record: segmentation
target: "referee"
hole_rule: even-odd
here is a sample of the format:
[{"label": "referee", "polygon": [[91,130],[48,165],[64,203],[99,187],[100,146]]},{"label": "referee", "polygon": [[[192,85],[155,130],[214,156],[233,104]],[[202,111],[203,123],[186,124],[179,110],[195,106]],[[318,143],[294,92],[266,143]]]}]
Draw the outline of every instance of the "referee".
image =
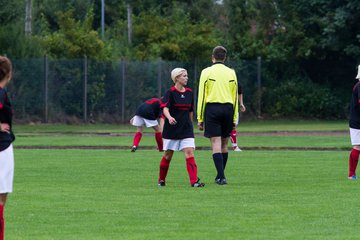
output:
[{"label": "referee", "polygon": [[227,145],[229,136],[234,126],[235,126],[238,114],[238,90],[236,74],[234,70],[224,65],[228,51],[222,46],[218,46],[213,49],[212,58],[213,66],[204,69],[201,73],[199,85],[197,109],[198,130],[204,130],[204,136],[210,138],[212,147],[213,159],[217,172],[215,183],[222,185],[228,184],[227,183],[224,172],[228,157],[228,150]]}]

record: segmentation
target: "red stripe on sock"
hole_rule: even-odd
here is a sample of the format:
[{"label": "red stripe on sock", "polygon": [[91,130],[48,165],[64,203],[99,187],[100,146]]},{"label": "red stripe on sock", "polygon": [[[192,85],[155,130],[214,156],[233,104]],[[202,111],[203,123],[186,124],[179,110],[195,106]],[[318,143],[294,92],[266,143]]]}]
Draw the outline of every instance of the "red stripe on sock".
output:
[{"label": "red stripe on sock", "polygon": [[140,132],[136,132],[135,137],[134,135],[133,146],[136,146],[136,148],[139,144],[142,137],[142,133]]},{"label": "red stripe on sock", "polygon": [[169,167],[170,163],[170,160],[168,160],[163,156],[160,163],[159,180],[159,181],[161,180],[165,181]]},{"label": "red stripe on sock", "polygon": [[197,166],[195,162],[195,158],[193,157],[188,157],[190,158],[186,158],[186,162],[187,170],[189,175],[190,183],[192,184],[196,183],[198,178],[197,171]]},{"label": "red stripe on sock", "polygon": [[237,133],[235,129],[233,129],[230,135],[230,139],[233,144],[236,144],[237,142]]},{"label": "red stripe on sock", "polygon": [[155,138],[157,143],[158,149],[159,151],[163,151],[163,146],[162,133],[160,132],[156,132],[155,134]]},{"label": "red stripe on sock", "polygon": [[0,240],[4,240],[4,232],[5,228],[4,213],[4,206],[2,205],[0,205]]},{"label": "red stripe on sock", "polygon": [[349,157],[349,177],[355,175],[356,175],[356,170],[358,163],[358,162],[360,151],[356,149],[352,149],[352,150]]}]

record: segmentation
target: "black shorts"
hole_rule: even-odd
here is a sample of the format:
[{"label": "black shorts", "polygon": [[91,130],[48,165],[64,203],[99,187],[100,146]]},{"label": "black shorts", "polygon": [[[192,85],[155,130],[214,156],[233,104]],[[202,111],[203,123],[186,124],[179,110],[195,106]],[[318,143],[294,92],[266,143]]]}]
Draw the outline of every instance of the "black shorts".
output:
[{"label": "black shorts", "polygon": [[224,104],[216,103],[207,103],[205,109],[205,114],[204,123],[205,127],[204,136],[209,138],[221,136],[223,138],[228,138],[233,128],[233,122],[234,112],[233,105],[229,103]]}]

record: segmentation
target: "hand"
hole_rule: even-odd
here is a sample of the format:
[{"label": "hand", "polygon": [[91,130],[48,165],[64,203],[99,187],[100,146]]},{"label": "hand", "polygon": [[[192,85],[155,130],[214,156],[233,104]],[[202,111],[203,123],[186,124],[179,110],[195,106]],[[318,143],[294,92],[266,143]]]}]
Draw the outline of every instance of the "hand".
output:
[{"label": "hand", "polygon": [[174,125],[178,122],[174,119],[176,118],[171,117],[167,120],[169,120],[170,125]]},{"label": "hand", "polygon": [[198,129],[201,131],[204,129],[203,124],[203,122],[200,122],[196,125],[198,125]]},{"label": "hand", "polygon": [[246,110],[246,106],[245,108],[244,104],[240,104],[239,107],[241,112],[245,112]]},{"label": "hand", "polygon": [[0,126],[0,132],[3,132],[10,133],[10,125],[6,123],[1,123]]}]

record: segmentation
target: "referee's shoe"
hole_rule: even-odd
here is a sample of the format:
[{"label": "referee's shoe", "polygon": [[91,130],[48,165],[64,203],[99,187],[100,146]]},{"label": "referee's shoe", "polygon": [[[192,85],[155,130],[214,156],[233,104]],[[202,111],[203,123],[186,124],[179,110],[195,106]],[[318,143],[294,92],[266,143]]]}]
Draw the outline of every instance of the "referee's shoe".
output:
[{"label": "referee's shoe", "polygon": [[220,179],[222,178],[217,178],[216,180],[215,178],[215,183],[219,185],[227,185],[227,180],[224,178]]}]

